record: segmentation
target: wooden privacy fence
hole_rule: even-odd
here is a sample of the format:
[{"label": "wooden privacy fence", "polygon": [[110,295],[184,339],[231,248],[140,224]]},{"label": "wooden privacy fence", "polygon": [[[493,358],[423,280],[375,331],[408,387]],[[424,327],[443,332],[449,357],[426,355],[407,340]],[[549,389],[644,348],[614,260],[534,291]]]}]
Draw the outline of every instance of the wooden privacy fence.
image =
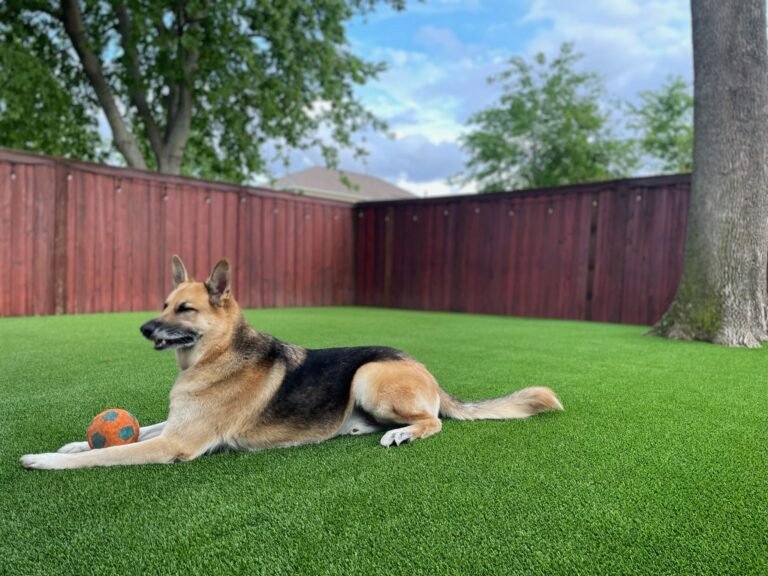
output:
[{"label": "wooden privacy fence", "polygon": [[650,324],[659,319],[673,299],[682,272],[684,241],[690,185],[689,175],[636,179],[524,192],[357,204],[356,211],[356,303],[364,305],[630,323]]},{"label": "wooden privacy fence", "polygon": [[689,176],[645,178],[523,192],[359,204],[355,206],[265,190],[56,159],[0,150],[0,316],[158,309],[170,287],[170,255],[179,253],[193,275],[203,279],[218,258],[228,256],[234,263],[234,293],[243,306],[364,305],[649,324],[659,318],[673,298],[681,274],[690,182]]},{"label": "wooden privacy fence", "polygon": [[170,288],[170,255],[179,253],[192,275],[202,280],[220,257],[227,256],[234,262],[234,293],[244,307],[353,304],[353,216],[350,205],[263,190],[10,152],[0,150],[0,316],[159,309]]}]

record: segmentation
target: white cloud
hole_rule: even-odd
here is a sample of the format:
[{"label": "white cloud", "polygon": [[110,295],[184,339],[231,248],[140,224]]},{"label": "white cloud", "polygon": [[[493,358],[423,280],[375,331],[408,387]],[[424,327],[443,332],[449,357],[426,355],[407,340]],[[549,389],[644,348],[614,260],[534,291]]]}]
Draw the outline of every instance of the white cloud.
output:
[{"label": "white cloud", "polygon": [[433,93],[425,96],[424,91],[444,79],[449,71],[432,58],[421,52],[385,49],[375,49],[372,54],[372,59],[384,61],[388,64],[388,70],[382,74],[380,78],[361,89],[361,95],[367,106],[373,113],[389,122],[391,131],[399,137],[414,135],[420,135],[437,144],[446,141],[455,141],[462,129],[462,125],[456,121],[453,109],[457,104],[450,95]]},{"label": "white cloud", "polygon": [[[499,73],[514,54],[529,58],[536,52],[555,54],[563,42],[574,42],[577,50],[585,55],[582,68],[600,73],[612,98],[634,99],[639,91],[658,88],[671,73],[692,79],[690,16],[687,3],[680,0],[595,0],[586,3],[569,0],[530,0],[527,12],[513,17],[507,0],[465,3],[460,0],[431,0],[424,4],[412,4],[404,14],[374,12],[369,21],[396,16],[404,19],[425,13],[436,14],[409,29],[408,35],[392,35],[373,44],[362,34],[353,42],[354,51],[368,60],[387,62],[388,68],[379,79],[360,88],[359,95],[366,107],[388,122],[395,141],[379,135],[367,135],[367,148],[371,151],[366,164],[343,152],[340,167],[387,179],[419,194],[431,195],[466,192],[446,183],[447,178],[461,171],[465,157],[458,143],[470,115],[490,106],[499,97],[498,86],[487,85],[486,78]],[[485,31],[468,35],[465,23],[484,11],[499,16],[484,20]],[[311,152],[294,155],[291,170],[322,162],[318,154]],[[443,17],[451,13],[452,21]]]},{"label": "white cloud", "polygon": [[427,25],[420,28],[416,34],[416,41],[421,45],[430,50],[438,51],[442,54],[448,57],[461,57],[466,54],[467,46],[458,39],[452,30],[448,28]]},{"label": "white cloud", "polygon": [[458,194],[474,193],[474,189],[464,189],[447,183],[445,179],[439,179],[428,181],[412,181],[406,175],[402,175],[394,181],[394,184],[419,196],[425,197],[448,196]]},{"label": "white cloud", "polygon": [[[469,115],[489,105],[497,96],[496,89],[486,83],[487,78],[499,72],[508,55],[480,46],[461,42],[453,32],[445,28],[423,26],[415,34],[417,41],[425,46],[424,51],[381,48],[373,49],[368,57],[385,62],[389,68],[377,79],[360,90],[361,97],[370,110],[388,122],[391,130],[398,138],[413,136],[422,137],[437,145],[446,142],[456,143],[466,129],[465,124]],[[426,51],[428,45],[432,51]]]},{"label": "white cloud", "polygon": [[577,3],[566,0],[535,0],[523,21],[529,23],[548,24],[528,43],[527,56],[536,52],[555,53],[562,42],[574,42],[577,50],[585,55],[583,65],[585,69],[598,71],[603,77],[611,94],[632,100],[640,90],[655,89],[671,74],[680,75],[689,80],[692,76],[690,17],[686,4],[677,0],[600,0]]},{"label": "white cloud", "polygon": [[[405,180],[415,184],[407,189],[418,190],[422,183],[445,182],[446,178],[458,172],[464,164],[464,155],[456,141],[435,143],[420,135],[410,135],[393,139],[378,133],[368,133],[366,137],[366,147],[369,152],[368,156],[362,158],[356,157],[351,151],[343,150],[340,155],[339,168],[360,173],[369,174],[393,182]],[[287,169],[279,162],[271,166],[271,171],[278,176],[314,165],[323,165],[323,158],[319,151],[311,149],[304,151],[296,151],[290,157],[289,167]],[[429,184],[429,189],[434,188],[433,184]]]},{"label": "white cloud", "polygon": [[[465,13],[478,11],[483,8],[484,0],[413,0],[407,4],[405,12],[409,14],[425,15],[429,16],[434,15],[444,15],[454,13]],[[366,20],[370,21],[381,20],[388,20],[394,18],[402,17],[403,12],[397,11],[387,7],[383,7],[366,16]]]},{"label": "white cloud", "polygon": [[640,27],[651,27],[661,21],[687,22],[690,16],[688,3],[677,0],[595,0],[579,3],[566,0],[534,0],[522,22],[541,20],[555,20],[577,22],[591,22],[598,26],[609,25],[618,25],[631,28]]}]

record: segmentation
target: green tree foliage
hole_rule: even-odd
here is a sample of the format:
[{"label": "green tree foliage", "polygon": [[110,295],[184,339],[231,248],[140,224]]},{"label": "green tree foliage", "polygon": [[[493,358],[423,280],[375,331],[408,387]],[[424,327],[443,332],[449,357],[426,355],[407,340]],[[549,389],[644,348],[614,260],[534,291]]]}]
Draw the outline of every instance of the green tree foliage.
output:
[{"label": "green tree foliage", "polygon": [[[21,43],[12,40],[0,43],[0,146],[17,149],[44,152],[51,155],[73,157],[95,161],[102,160],[106,151],[98,132],[95,114],[87,93],[69,91],[70,79],[78,73],[70,67],[63,66],[55,73],[39,58]],[[44,51],[53,49],[49,43],[44,42],[38,49]]]},{"label": "green tree foliage", "polygon": [[[330,165],[335,162],[339,147],[354,147],[352,135],[365,128],[383,129],[383,124],[363,107],[354,94],[354,88],[374,77],[383,69],[379,64],[367,62],[349,52],[344,25],[354,15],[371,11],[380,1],[402,10],[404,0],[177,0],[169,2],[149,2],[142,0],[8,0],[0,3],[0,39],[16,51],[3,49],[6,58],[14,58],[18,79],[0,84],[0,122],[25,117],[27,125],[18,125],[12,137],[0,131],[0,146],[16,145],[48,153],[66,148],[66,144],[37,138],[39,134],[64,132],[79,145],[68,150],[72,156],[97,157],[93,143],[95,108],[101,108],[112,130],[114,146],[130,166],[239,181],[266,168],[266,142],[277,142],[276,157],[284,157],[290,149],[319,146]],[[37,99],[27,97],[36,89],[41,93]]]},{"label": "green tree foliage", "polygon": [[630,105],[629,109],[632,119],[630,126],[639,132],[639,144],[643,153],[655,162],[654,169],[665,172],[688,172],[692,171],[693,145],[693,99],[691,86],[680,77],[670,77],[658,91],[650,91],[640,92],[640,105]]},{"label": "green tree foliage", "polygon": [[483,193],[523,188],[534,188],[592,181],[628,175],[637,162],[633,142],[615,137],[610,127],[610,109],[605,103],[605,91],[598,75],[579,72],[574,68],[582,56],[574,51],[572,44],[563,44],[558,55],[550,61],[541,53],[530,63],[519,57],[510,59],[509,69],[488,81],[501,84],[503,92],[497,104],[472,116],[469,121],[470,131],[461,141],[469,157],[465,172],[454,180],[464,183],[475,183]]}]

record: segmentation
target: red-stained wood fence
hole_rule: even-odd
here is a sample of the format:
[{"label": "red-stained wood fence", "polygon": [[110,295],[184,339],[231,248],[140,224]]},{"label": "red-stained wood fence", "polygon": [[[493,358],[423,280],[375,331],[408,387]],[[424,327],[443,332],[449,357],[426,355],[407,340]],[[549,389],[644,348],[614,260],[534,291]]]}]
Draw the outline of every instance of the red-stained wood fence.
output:
[{"label": "red-stained wood fence", "polygon": [[690,185],[689,175],[627,180],[522,192],[417,200],[365,203],[356,205],[356,303],[362,305],[630,323],[648,325],[659,319],[673,299],[682,272],[684,241]]},{"label": "red-stained wood fence", "polygon": [[346,305],[354,303],[354,276],[353,216],[350,205],[269,191],[70,161],[0,150],[0,316],[103,312],[158,309],[170,288],[170,255],[179,253],[193,276],[203,279],[221,256],[231,258],[234,269],[233,292],[242,305],[249,307],[322,305]]},{"label": "red-stained wood fence", "polygon": [[265,190],[103,166],[0,150],[0,316],[101,312],[157,309],[170,288],[170,255],[179,253],[192,273],[202,279],[221,256],[231,258],[234,268],[234,293],[243,306],[361,305],[649,324],[657,320],[671,302],[681,276],[690,176],[654,177],[513,193],[364,203],[355,206]]}]

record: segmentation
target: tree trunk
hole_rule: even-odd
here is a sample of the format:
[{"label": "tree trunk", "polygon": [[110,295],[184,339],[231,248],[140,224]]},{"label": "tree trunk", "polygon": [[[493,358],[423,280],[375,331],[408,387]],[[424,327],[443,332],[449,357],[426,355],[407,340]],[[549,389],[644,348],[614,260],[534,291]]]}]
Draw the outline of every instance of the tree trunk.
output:
[{"label": "tree trunk", "polygon": [[158,165],[157,170],[159,173],[173,175],[180,175],[183,161],[183,157],[180,155],[162,154],[162,153],[156,157]]},{"label": "tree trunk", "polygon": [[705,340],[731,346],[758,347],[768,336],[766,313],[768,258],[768,106],[768,43],[766,39],[766,0],[691,0],[694,65],[694,159],[692,187],[686,237],[684,272],[674,303],[650,333],[670,338]]}]

